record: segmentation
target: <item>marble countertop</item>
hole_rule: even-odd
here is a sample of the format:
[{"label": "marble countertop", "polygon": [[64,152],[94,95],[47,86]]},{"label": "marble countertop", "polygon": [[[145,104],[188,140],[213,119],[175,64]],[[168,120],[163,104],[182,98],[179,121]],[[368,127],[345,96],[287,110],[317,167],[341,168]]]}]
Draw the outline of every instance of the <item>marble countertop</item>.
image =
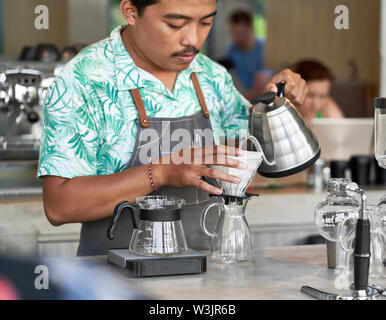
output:
[{"label": "marble countertop", "polygon": [[[128,290],[135,288],[149,298],[171,300],[207,300],[211,299],[220,300],[255,300],[259,299],[270,300],[294,300],[313,299],[300,292],[301,286],[306,285],[325,291],[342,294],[349,293],[349,290],[341,289],[342,281],[340,274],[335,270],[327,268],[326,245],[309,245],[307,246],[297,246],[256,249],[254,253],[254,258],[251,262],[229,265],[214,263],[208,260],[207,270],[204,274],[138,278],[129,278],[124,270],[108,263],[106,256],[72,258],[65,261],[78,265],[82,265],[110,276],[113,275],[123,286],[127,286]],[[386,286],[386,282],[381,283],[377,282],[379,286]]]}]

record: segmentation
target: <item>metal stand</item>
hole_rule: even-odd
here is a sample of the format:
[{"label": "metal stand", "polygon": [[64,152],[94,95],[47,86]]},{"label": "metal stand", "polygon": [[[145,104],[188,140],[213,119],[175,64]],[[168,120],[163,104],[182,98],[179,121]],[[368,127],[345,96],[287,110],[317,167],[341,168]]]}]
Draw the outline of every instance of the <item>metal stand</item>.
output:
[{"label": "metal stand", "polygon": [[376,300],[382,297],[382,296],[386,297],[386,290],[371,284],[367,287],[367,290],[354,290],[354,283],[350,288],[353,289],[353,293],[350,295],[340,295],[333,293],[324,292],[308,286],[301,286],[301,292],[319,300]]},{"label": "metal stand", "polygon": [[236,202],[240,205],[242,205],[244,200],[248,199],[252,197],[259,197],[259,194],[257,194],[245,193],[245,196],[243,197],[239,197],[222,194],[223,195],[217,195],[209,194],[209,197],[219,197],[223,198],[226,205],[230,204],[228,203],[232,203]]}]

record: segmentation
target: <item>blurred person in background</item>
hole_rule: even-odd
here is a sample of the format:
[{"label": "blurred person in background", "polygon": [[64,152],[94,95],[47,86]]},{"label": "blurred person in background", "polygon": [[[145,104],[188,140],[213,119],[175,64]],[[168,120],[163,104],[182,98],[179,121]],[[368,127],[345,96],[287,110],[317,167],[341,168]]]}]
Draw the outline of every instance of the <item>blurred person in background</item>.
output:
[{"label": "blurred person in background", "polygon": [[254,103],[258,97],[262,94],[266,83],[273,74],[269,71],[264,69],[264,40],[256,37],[254,32],[253,19],[252,13],[247,10],[240,9],[233,12],[229,18],[232,43],[228,49],[223,60],[229,62],[234,70],[232,75],[236,86],[250,102]]},{"label": "blurred person in background", "polygon": [[300,74],[301,77],[306,80],[306,84],[308,89],[308,92],[304,101],[298,108],[299,111],[307,123],[309,124],[313,118],[344,118],[344,114],[338,105],[330,95],[330,91],[331,85],[334,80],[333,76],[329,69],[320,62],[313,60],[303,60],[295,64],[293,68],[293,72]]}]

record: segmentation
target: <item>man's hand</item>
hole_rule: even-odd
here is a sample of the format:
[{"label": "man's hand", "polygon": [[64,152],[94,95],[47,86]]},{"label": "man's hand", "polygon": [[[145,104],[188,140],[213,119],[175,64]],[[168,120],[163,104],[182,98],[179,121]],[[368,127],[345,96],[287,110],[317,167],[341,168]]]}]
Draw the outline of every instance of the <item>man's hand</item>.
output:
[{"label": "man's hand", "polygon": [[286,69],[273,76],[265,88],[266,93],[272,91],[277,92],[276,84],[282,81],[286,81],[285,91],[285,95],[297,106],[302,104],[307,94],[307,88],[306,83],[304,79],[302,79],[300,75],[288,69]]},{"label": "man's hand", "polygon": [[211,165],[220,165],[228,167],[237,168],[242,170],[247,168],[247,164],[242,161],[226,156],[231,156],[238,157],[244,152],[237,148],[229,147],[218,145],[219,146],[197,147],[187,148],[171,155],[154,161],[153,172],[156,184],[161,185],[169,185],[179,187],[190,186],[194,186],[207,192],[213,194],[221,194],[222,190],[209,184],[201,179],[203,177],[213,178],[237,184],[241,181],[239,177],[233,176],[225,173],[225,172],[208,167]]}]

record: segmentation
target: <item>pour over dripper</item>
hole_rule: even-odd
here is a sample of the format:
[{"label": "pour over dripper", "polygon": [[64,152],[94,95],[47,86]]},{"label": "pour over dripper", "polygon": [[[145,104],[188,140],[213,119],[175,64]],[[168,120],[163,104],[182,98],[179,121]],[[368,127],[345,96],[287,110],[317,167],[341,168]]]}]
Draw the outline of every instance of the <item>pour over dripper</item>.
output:
[{"label": "pour over dripper", "polygon": [[[241,182],[237,184],[217,179],[217,182],[223,190],[223,194],[230,196],[243,198],[248,187],[255,175],[264,157],[263,153],[259,151],[245,151],[243,155],[237,157],[231,156],[227,157],[234,159],[239,160],[247,164],[248,167],[245,170],[216,165],[212,165],[213,168],[224,172],[230,175],[236,176],[240,178]],[[240,150],[243,146],[248,140],[251,140],[255,146],[257,150],[261,149],[256,144],[256,139],[252,136],[247,136],[240,140]]]}]

